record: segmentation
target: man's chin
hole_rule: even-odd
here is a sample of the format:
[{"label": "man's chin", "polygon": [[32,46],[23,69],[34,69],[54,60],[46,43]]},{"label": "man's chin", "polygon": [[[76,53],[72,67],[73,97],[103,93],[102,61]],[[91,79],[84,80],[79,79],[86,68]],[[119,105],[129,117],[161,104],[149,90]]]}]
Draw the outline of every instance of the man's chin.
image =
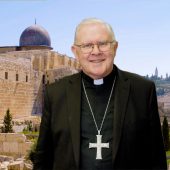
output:
[{"label": "man's chin", "polygon": [[99,72],[93,72],[92,74],[95,79],[99,79],[105,77],[105,72],[101,72],[97,71]]}]

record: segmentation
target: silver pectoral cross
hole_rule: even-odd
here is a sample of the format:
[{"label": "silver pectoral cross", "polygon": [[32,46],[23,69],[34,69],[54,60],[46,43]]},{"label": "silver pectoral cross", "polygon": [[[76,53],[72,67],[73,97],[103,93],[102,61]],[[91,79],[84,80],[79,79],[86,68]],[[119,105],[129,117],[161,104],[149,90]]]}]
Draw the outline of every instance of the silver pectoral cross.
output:
[{"label": "silver pectoral cross", "polygon": [[101,136],[99,131],[97,136],[96,134],[97,139],[97,143],[89,143],[89,148],[96,148],[97,149],[96,158],[97,159],[102,159],[102,148],[109,148],[109,143],[102,143],[102,134]]}]

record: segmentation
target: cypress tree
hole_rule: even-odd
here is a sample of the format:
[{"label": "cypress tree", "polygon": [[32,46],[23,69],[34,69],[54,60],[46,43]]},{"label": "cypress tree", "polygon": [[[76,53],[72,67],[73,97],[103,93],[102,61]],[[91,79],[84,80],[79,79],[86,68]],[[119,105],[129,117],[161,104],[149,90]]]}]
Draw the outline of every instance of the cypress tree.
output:
[{"label": "cypress tree", "polygon": [[164,116],[164,118],[162,128],[163,138],[164,140],[165,150],[168,151],[170,146],[169,132],[168,121],[166,116]]},{"label": "cypress tree", "polygon": [[12,122],[12,116],[9,109],[6,111],[6,113],[4,117],[3,126],[4,124],[3,131],[5,133],[12,133],[13,132],[13,128],[11,127],[13,127]]}]

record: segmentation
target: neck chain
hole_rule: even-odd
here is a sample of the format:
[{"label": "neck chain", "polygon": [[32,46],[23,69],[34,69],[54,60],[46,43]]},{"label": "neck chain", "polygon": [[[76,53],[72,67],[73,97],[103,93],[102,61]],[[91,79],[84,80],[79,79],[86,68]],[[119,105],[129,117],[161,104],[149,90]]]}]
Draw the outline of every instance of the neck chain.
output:
[{"label": "neck chain", "polygon": [[96,128],[98,132],[98,134],[100,134],[103,124],[104,123],[107,112],[111,97],[113,92],[115,82],[116,76],[115,79],[114,79],[110,94],[106,107],[104,115],[101,123],[100,128],[98,126],[96,122],[96,120],[91,106],[87,93],[85,87],[83,78],[82,81],[83,87],[87,101],[92,115]]},{"label": "neck chain", "polygon": [[102,143],[102,135],[100,135],[101,129],[102,131],[103,123],[104,123],[108,108],[110,101],[113,91],[115,83],[116,78],[115,76],[113,83],[109,97],[106,107],[102,121],[100,127],[98,127],[91,105],[89,100],[85,87],[83,78],[82,81],[83,87],[85,94],[90,110],[95,124],[98,134],[97,136],[96,134],[97,138],[97,143],[89,143],[89,148],[95,148],[97,149],[96,158],[97,159],[102,159],[102,148],[109,148],[109,143]]}]

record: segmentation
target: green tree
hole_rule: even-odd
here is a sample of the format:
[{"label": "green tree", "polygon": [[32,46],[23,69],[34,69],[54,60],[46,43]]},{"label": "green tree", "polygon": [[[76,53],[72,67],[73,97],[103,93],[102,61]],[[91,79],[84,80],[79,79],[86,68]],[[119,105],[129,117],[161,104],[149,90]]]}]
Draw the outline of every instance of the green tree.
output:
[{"label": "green tree", "polygon": [[33,143],[30,149],[30,151],[29,149],[26,155],[26,160],[30,160],[33,161],[34,154],[38,153],[37,152],[36,150],[38,138],[36,138],[32,141]]},{"label": "green tree", "polygon": [[166,116],[164,116],[164,118],[162,128],[163,138],[164,140],[165,150],[168,151],[170,147],[170,145],[169,132],[168,121]]},{"label": "green tree", "polygon": [[4,124],[2,132],[6,133],[10,133],[13,132],[12,118],[12,116],[9,109],[6,111],[5,117],[4,115],[3,126]]}]

